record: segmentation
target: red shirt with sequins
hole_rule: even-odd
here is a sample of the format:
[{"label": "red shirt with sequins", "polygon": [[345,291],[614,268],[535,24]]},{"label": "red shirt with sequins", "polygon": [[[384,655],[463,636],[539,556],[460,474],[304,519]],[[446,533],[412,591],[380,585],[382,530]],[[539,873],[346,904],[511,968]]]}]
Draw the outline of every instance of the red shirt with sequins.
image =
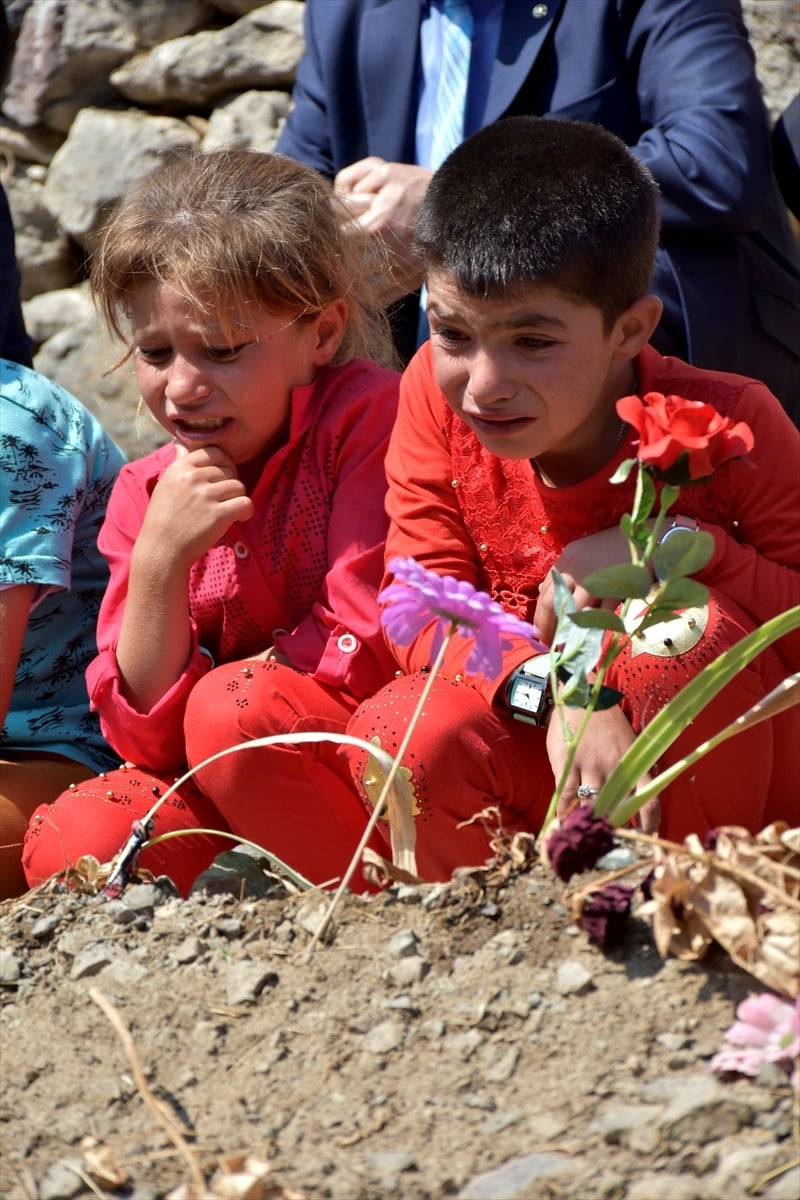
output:
[{"label": "red shirt with sequins", "polygon": [[[420,349],[404,373],[398,416],[387,456],[389,529],[386,558],[412,556],[428,569],[469,581],[525,620],[532,620],[540,585],[568,543],[614,526],[631,506],[636,472],[623,485],[608,483],[620,462],[636,455],[635,431],[629,428],[615,455],[595,475],[572,486],[553,488],[543,483],[529,460],[502,459],[487,451],[465,423],[450,410],[434,378],[429,343]],[[751,425],[756,443],[748,458],[727,463],[709,483],[683,488],[675,511],[692,518],[715,537],[715,554],[695,578],[731,598],[757,625],[800,602],[800,434],[769,389],[752,379],[695,368],[675,358],[663,357],[648,345],[637,358],[641,394],[654,391],[708,402],[724,415]],[[404,671],[416,671],[429,662],[431,637],[428,629],[406,646],[391,646]],[[505,655],[501,680],[469,679],[490,700],[514,668],[531,655],[529,644],[520,640]],[[452,640],[443,672],[464,674],[472,641]],[[800,632],[782,639],[776,647],[790,673],[800,669]]]}]

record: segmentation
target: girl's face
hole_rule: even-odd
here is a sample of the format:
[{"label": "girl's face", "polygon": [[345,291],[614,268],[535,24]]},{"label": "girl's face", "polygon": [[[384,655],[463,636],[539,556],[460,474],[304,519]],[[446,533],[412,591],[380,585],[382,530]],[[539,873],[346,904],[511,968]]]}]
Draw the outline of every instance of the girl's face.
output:
[{"label": "girl's face", "polygon": [[174,286],[154,280],[141,283],[132,294],[130,308],[135,374],[143,398],[153,416],[170,435],[189,449],[218,445],[238,467],[273,453],[287,439],[292,389],[309,384],[334,356],[343,337],[346,310],[343,302],[335,302],[313,320],[302,321],[254,307],[233,315],[234,342],[225,337],[215,313],[201,314]]}]

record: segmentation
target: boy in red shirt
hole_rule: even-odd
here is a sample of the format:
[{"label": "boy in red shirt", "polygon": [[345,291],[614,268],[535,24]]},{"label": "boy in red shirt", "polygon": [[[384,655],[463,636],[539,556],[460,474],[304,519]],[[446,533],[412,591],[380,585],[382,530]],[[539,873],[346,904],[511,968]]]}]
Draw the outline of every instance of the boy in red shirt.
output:
[{"label": "boy in red shirt", "polygon": [[[648,292],[658,235],[658,188],[647,170],[619,139],[590,123],[517,116],[497,122],[460,145],[436,173],[420,212],[416,239],[427,268],[429,338],[403,374],[399,412],[387,455],[389,530],[386,561],[410,557],[432,571],[467,581],[539,628],[546,642],[555,634],[553,566],[570,585],[578,609],[601,603],[581,583],[593,571],[630,560],[619,517],[631,510],[635,471],[623,485],[608,482],[621,462],[636,455],[637,435],[616,411],[619,398],[659,391],[710,404],[723,416],[749,424],[756,440],[751,456],[724,465],[709,481],[684,488],[666,523],[710,532],[715,550],[696,578],[711,590],[708,603],[681,638],[653,633],[617,658],[606,681],[624,695],[621,704],[592,714],[565,783],[562,804],[600,789],[638,733],[688,680],[748,631],[800,601],[800,545],[797,494],[800,436],[774,396],[754,379],[702,370],[660,355],[647,343],[660,317],[661,302]],[[508,701],[510,679],[531,651],[523,640],[507,649],[499,679],[470,676],[465,665],[471,643],[455,638],[416,730],[406,762],[419,811],[417,861],[422,876],[445,879],[456,866],[484,861],[490,850],[480,823],[459,826],[487,805],[498,805],[506,827],[538,831],[568,754],[561,721],[553,718],[543,677],[537,727],[515,720]],[[789,817],[797,805],[799,713],[795,708],[731,740],[665,788],[648,815],[648,827],[674,839],[724,823],[758,829],[775,816]],[[800,635],[794,634],[763,653],[734,679],[679,737],[657,765],[663,769],[733,720],[800,666]],[[401,670],[395,680],[361,707],[348,731],[397,751],[432,660],[430,627],[404,645],[391,644]],[[355,780],[363,785],[371,770],[361,752],[348,751]],[[585,714],[571,707],[564,712],[573,732]]]}]

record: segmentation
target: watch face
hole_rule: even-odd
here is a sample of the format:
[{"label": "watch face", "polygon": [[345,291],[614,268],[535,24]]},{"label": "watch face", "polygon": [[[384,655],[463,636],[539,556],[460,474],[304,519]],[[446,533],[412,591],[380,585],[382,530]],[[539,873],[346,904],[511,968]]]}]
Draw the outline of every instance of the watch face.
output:
[{"label": "watch face", "polygon": [[514,683],[509,700],[511,706],[528,712],[535,713],[539,711],[545,691],[544,681],[530,680],[519,678]]}]

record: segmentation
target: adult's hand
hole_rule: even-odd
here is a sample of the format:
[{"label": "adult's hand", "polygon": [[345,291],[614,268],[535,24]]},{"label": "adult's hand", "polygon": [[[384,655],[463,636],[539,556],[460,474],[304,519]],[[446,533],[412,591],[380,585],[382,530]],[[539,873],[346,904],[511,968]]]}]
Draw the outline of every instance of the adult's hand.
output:
[{"label": "adult's hand", "polygon": [[371,233],[382,242],[387,258],[387,271],[385,283],[381,290],[387,304],[419,288],[423,279],[422,263],[414,254],[412,248],[414,229],[418,212],[432,174],[429,169],[409,164],[389,162],[377,156],[369,156],[343,169],[335,176],[334,189],[346,203],[355,218]]}]

